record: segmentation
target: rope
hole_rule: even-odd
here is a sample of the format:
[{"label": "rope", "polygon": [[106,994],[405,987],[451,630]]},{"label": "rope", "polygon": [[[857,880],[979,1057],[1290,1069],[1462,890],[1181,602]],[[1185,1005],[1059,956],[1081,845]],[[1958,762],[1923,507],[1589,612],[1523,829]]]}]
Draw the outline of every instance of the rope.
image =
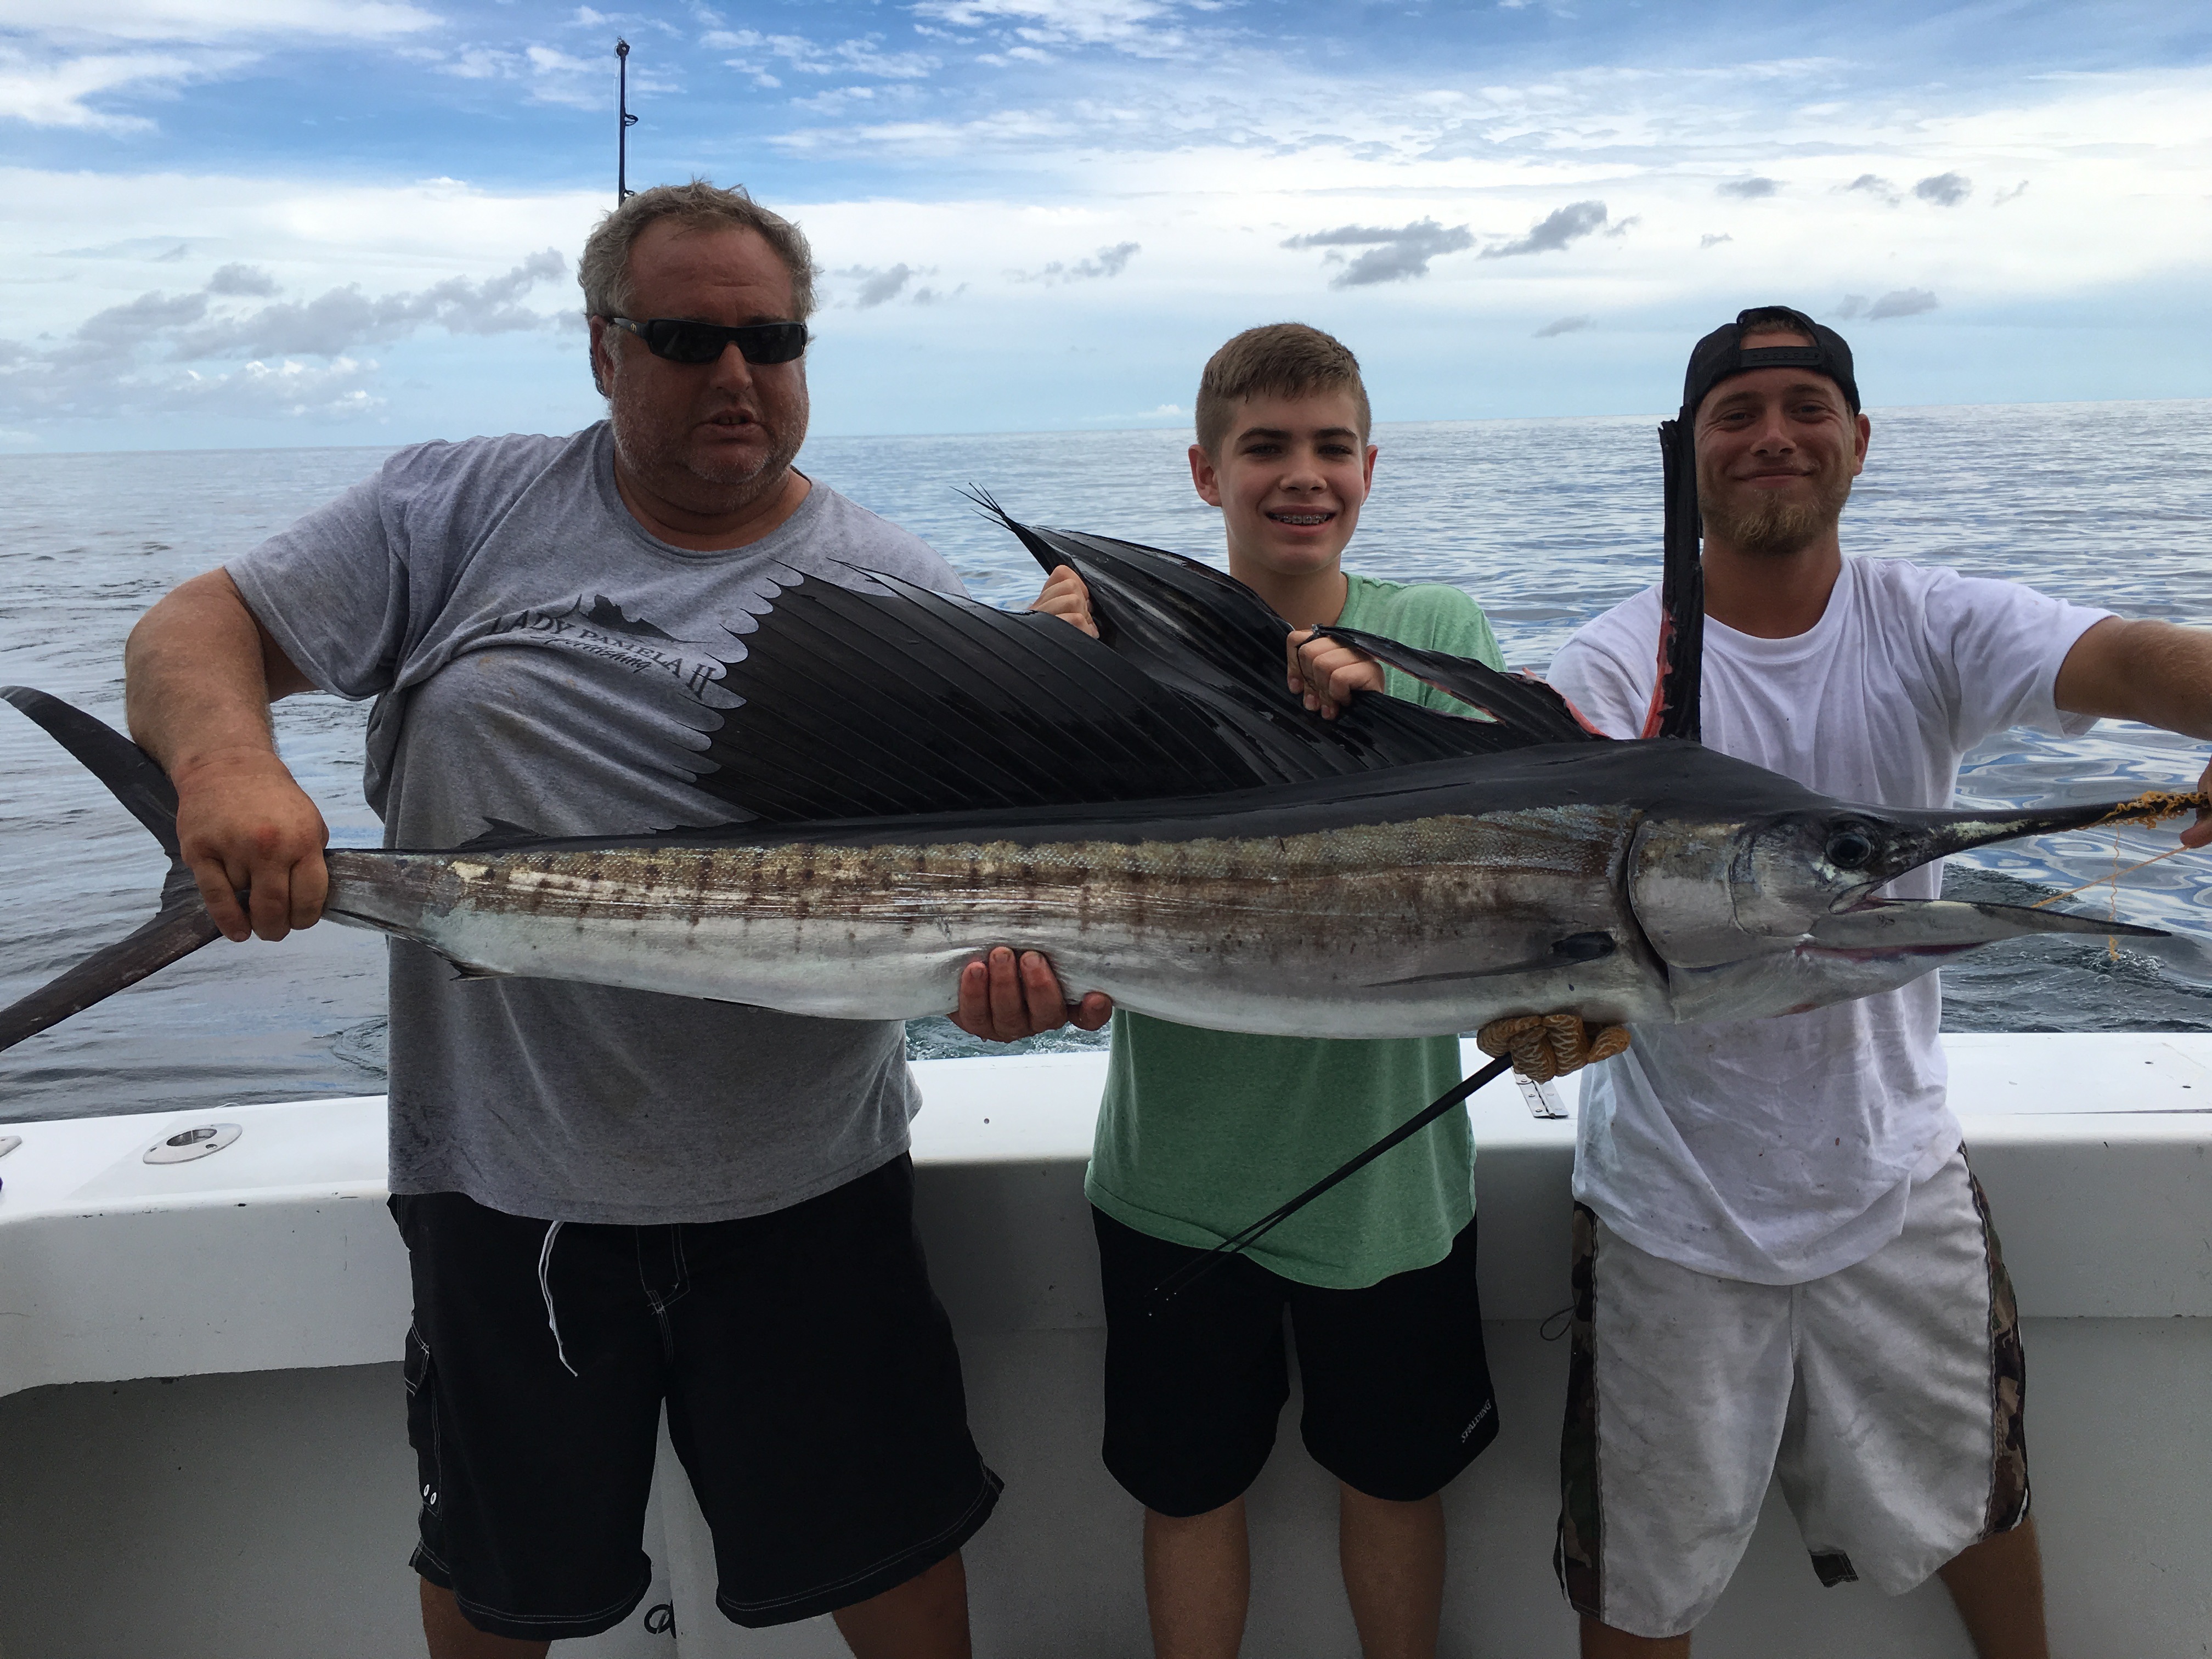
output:
[{"label": "rope", "polygon": [[2186,793],[2166,791],[2148,791],[2128,801],[2118,805],[2094,822],[2093,827],[2133,822],[2151,824],[2193,810],[2201,813],[2212,811],[2212,797],[2202,792]]}]

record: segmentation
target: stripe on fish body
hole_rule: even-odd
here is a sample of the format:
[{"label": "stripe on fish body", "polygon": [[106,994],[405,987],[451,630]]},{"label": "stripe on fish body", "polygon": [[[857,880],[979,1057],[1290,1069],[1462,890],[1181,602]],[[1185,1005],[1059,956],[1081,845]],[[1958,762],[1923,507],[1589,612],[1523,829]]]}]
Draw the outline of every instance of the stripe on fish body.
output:
[{"label": "stripe on fish body", "polygon": [[916,1018],[952,1006],[963,964],[998,943],[1049,955],[1070,996],[1103,990],[1121,1006],[1225,1030],[1346,1037],[1454,1032],[1502,1007],[1588,1005],[1612,1018],[1665,1018],[1664,985],[1626,906],[1622,880],[1636,817],[1615,806],[1555,806],[1491,813],[1437,813],[1292,833],[1156,835],[1134,828],[1069,839],[890,839],[859,843],[546,848],[467,854],[332,853],[329,917],[416,939],[478,972],[584,979],[843,1018]]}]

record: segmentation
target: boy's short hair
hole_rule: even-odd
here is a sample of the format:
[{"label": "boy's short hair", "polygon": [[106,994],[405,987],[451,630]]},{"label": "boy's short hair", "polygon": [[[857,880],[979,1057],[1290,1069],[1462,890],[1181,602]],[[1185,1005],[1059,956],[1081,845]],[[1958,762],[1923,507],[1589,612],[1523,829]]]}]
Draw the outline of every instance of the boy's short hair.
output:
[{"label": "boy's short hair", "polygon": [[1348,390],[1352,395],[1362,442],[1370,436],[1371,409],[1355,356],[1335,337],[1304,324],[1279,323],[1248,329],[1231,338],[1213,354],[1203,369],[1194,409],[1197,442],[1208,456],[1217,456],[1230,430],[1238,403],[1256,396],[1295,397]]}]

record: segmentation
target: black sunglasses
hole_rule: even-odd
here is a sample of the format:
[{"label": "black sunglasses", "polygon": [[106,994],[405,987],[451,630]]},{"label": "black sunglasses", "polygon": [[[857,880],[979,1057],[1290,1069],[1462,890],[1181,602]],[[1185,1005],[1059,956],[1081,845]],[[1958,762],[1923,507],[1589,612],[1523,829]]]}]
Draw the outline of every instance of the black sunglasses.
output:
[{"label": "black sunglasses", "polygon": [[619,316],[607,316],[607,323],[638,336],[653,355],[672,362],[700,366],[717,362],[728,345],[735,344],[746,362],[756,365],[781,364],[794,361],[805,352],[810,338],[805,324],[793,320],[736,326],[725,326],[686,319],[657,319],[641,323]]}]

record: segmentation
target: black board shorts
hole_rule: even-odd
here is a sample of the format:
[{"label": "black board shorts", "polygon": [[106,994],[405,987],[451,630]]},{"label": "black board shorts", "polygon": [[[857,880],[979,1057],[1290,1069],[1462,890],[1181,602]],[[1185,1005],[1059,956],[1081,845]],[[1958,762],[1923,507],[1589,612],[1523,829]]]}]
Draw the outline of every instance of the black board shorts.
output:
[{"label": "black board shorts", "polygon": [[963,1386],[948,1320],[930,1287],[912,1216],[912,1163],[904,1156],[829,1193],[768,1215],[702,1224],[634,1226],[551,1223],[501,1214],[456,1193],[393,1197],[391,1206],[409,1248],[416,1313],[404,1357],[410,1442],[417,1454],[421,1500],[417,1573],[453,1594],[469,1622],[491,1633],[529,1641],[580,1638],[611,1629],[635,1608],[652,1577],[641,1542],[664,1400],[672,1440],[714,1534],[720,1609],[738,1625],[766,1627],[854,1605],[907,1581],[958,1549],[992,1512],[1001,1483],[982,1463],[966,1427]]},{"label": "black board shorts", "polygon": [[1094,1207],[1108,1331],[1103,1457],[1109,1473],[1137,1500],[1164,1516],[1202,1515],[1239,1497],[1257,1477],[1271,1453],[1289,1384],[1283,1317],[1288,1310],[1304,1394],[1301,1434],[1314,1460],[1353,1489],[1375,1498],[1411,1502],[1431,1496],[1465,1468],[1496,1437],[1499,1422],[1485,1352],[1476,1278],[1476,1224],[1470,1220],[1443,1261],[1359,1289],[1326,1289],[1289,1280],[1238,1255],[1164,1304],[1151,1295],[1164,1278],[1203,1253],[1130,1228]]}]

